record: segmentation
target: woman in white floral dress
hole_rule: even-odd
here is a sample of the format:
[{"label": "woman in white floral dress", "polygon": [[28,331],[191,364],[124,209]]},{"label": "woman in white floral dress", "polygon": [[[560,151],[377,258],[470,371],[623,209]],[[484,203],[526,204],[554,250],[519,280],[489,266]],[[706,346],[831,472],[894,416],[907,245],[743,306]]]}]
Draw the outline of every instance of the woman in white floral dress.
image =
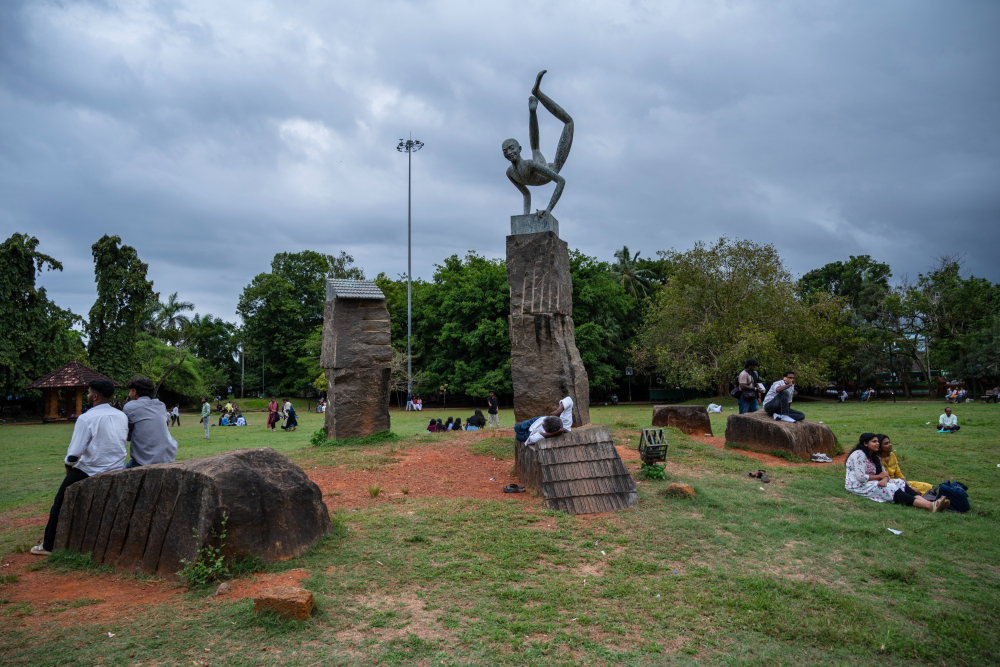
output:
[{"label": "woman in white floral dress", "polygon": [[888,473],[884,471],[878,454],[880,446],[878,436],[873,433],[862,433],[858,443],[846,461],[845,489],[850,492],[878,502],[890,502],[922,508],[934,512],[942,511],[950,506],[950,501],[946,498],[940,498],[932,503],[924,499],[903,480],[890,478]]}]

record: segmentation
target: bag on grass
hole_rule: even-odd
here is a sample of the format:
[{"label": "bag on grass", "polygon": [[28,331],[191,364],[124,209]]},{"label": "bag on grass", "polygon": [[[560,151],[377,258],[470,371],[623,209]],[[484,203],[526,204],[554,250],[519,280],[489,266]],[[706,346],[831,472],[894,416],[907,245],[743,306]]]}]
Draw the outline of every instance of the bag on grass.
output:
[{"label": "bag on grass", "polygon": [[940,485],[936,490],[939,496],[947,497],[950,502],[949,510],[964,513],[970,511],[970,505],[967,493],[968,488],[965,484],[948,480]]}]

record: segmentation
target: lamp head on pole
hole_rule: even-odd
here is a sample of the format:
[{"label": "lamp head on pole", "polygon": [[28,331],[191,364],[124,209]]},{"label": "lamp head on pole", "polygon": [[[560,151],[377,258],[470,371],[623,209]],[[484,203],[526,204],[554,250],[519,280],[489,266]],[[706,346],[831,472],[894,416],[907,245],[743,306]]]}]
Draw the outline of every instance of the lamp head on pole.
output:
[{"label": "lamp head on pole", "polygon": [[401,139],[397,147],[397,151],[401,152],[410,153],[419,151],[424,145],[424,143],[418,140],[406,139]]}]

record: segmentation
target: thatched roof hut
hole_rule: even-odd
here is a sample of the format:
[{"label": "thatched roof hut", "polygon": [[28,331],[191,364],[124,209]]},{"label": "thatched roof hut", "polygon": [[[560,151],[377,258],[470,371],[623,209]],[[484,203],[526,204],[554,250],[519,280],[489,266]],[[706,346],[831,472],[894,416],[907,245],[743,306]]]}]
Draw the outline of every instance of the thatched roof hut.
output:
[{"label": "thatched roof hut", "polygon": [[[43,421],[48,422],[74,420],[82,411],[82,401],[84,392],[89,382],[98,379],[111,380],[105,376],[74,360],[25,386],[25,389],[40,389],[44,393],[45,413]],[[60,391],[64,392],[61,400],[65,402],[64,417],[59,417]],[[71,402],[75,397],[75,407]]]}]

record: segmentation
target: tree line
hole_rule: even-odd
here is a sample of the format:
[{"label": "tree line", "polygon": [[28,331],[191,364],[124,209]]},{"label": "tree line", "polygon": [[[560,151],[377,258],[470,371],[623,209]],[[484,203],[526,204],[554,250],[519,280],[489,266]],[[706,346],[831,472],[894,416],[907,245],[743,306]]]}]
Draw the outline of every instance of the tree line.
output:
[{"label": "tree line", "polygon": [[[576,338],[595,400],[625,391],[625,367],[633,366],[633,391],[643,399],[653,387],[677,387],[724,393],[748,356],[758,359],[767,378],[794,367],[802,385],[853,387],[892,381],[907,395],[939,373],[968,385],[1000,379],[1000,286],[963,272],[959,258],[943,257],[914,280],[893,277],[889,266],[866,255],[826,264],[795,279],[773,245],[726,237],[682,251],[667,250],[645,258],[623,246],[609,263],[575,250],[570,253]],[[116,236],[104,236],[92,246],[97,297],[86,319],[56,305],[35,282],[42,271],[63,269],[59,261],[40,252],[36,238],[15,233],[0,246],[0,383],[4,395],[19,395],[25,384],[75,358],[121,383],[137,373],[152,378],[160,391],[187,398],[223,392],[231,385],[237,395],[316,394],[327,388],[319,363],[326,278],[365,278],[349,254],[330,255],[311,251],[275,254],[269,270],[254,277],[242,291],[236,307],[241,323],[198,313],[174,293],[162,300],[136,251]],[[511,394],[508,288],[504,261],[470,253],[443,258],[430,279],[412,282],[414,391],[435,396],[443,386],[451,397],[479,399],[492,390],[503,396]],[[393,388],[400,397],[406,389],[407,289],[405,274],[391,278],[383,273],[373,278],[388,298],[393,349]]]}]

